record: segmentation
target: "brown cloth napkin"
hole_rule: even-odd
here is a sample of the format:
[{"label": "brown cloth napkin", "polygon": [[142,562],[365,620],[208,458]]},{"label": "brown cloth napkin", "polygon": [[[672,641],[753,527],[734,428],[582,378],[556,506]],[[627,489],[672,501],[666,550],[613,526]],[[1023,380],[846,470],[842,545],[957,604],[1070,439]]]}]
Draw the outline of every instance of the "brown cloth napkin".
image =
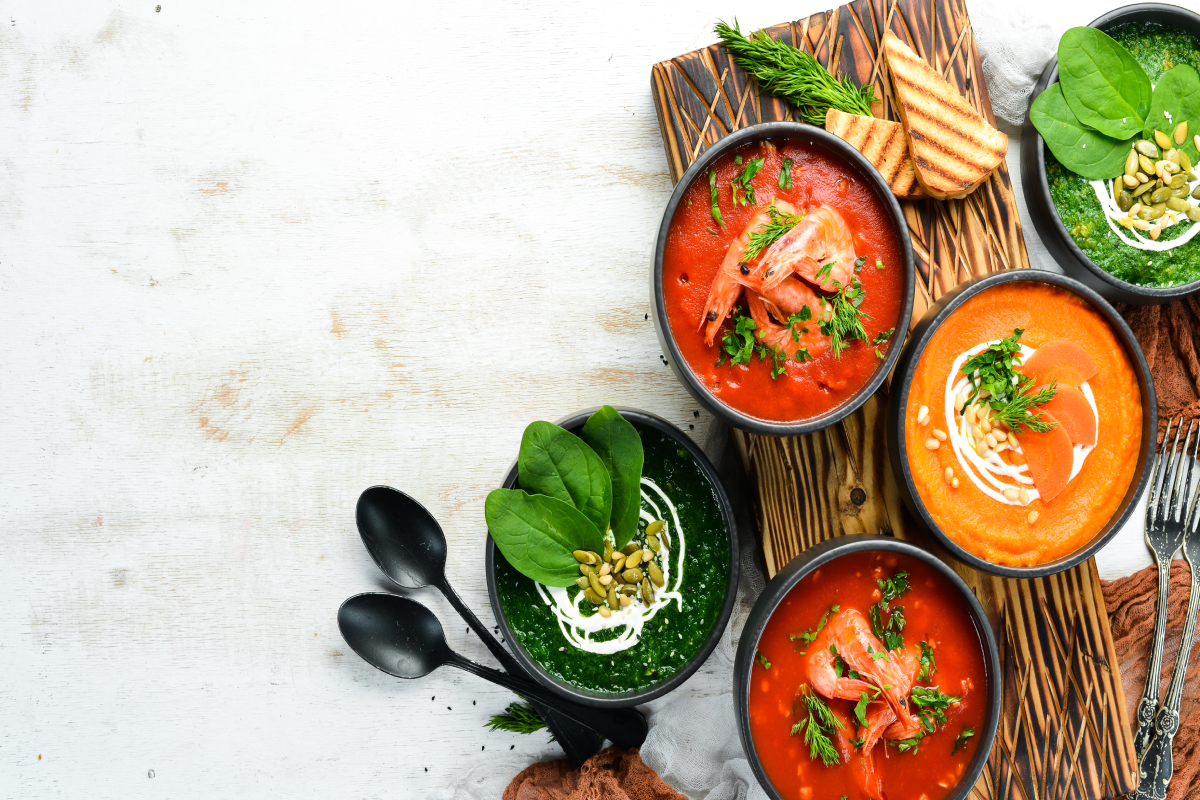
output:
[{"label": "brown cloth napkin", "polygon": [[[1143,691],[1154,631],[1157,596],[1157,570],[1153,565],[1125,578],[1101,582],[1121,673],[1130,721],[1136,726],[1136,707]],[[1200,643],[1193,649],[1184,685],[1180,725],[1173,744],[1174,775],[1168,791],[1167,800],[1200,800]],[[1181,641],[1191,577],[1185,561],[1177,560],[1172,564],[1168,618],[1160,683],[1160,699],[1164,697]]]},{"label": "brown cloth napkin", "polygon": [[1141,345],[1149,365],[1157,397],[1160,440],[1168,418],[1182,415],[1184,423],[1200,417],[1200,308],[1200,295],[1194,295],[1169,304],[1139,307],[1118,304],[1117,309],[1129,325]]},{"label": "brown cloth napkin", "polygon": [[566,759],[535,763],[518,774],[503,793],[502,800],[616,800],[688,800],[685,796],[675,791],[641,760],[637,748],[625,750],[614,745],[587,760],[580,768],[574,768]]}]

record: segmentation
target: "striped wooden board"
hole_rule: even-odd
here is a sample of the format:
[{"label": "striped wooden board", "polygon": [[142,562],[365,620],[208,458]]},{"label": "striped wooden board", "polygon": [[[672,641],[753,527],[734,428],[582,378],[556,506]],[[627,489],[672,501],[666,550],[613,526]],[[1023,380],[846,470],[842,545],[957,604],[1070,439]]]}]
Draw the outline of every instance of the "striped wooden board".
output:
[{"label": "striped wooden board", "polygon": [[[1094,560],[1052,578],[1023,581],[994,578],[960,565],[942,553],[968,581],[989,613],[1002,653],[1004,697],[999,735],[985,771],[972,794],[982,800],[1090,800],[1127,794],[1136,784],[1136,769],[1124,696]],[[771,576],[805,548],[831,537],[852,533],[874,533],[916,540],[930,549],[940,549],[906,514],[888,464],[883,428],[886,390],[837,426],[809,436],[780,438],[733,432],[755,491],[754,502],[767,570]],[[771,35],[807,50],[834,73],[876,85],[876,116],[899,120],[879,45],[883,32],[890,29],[952,82],[990,121],[994,120],[970,23],[962,0],[859,0],[836,10],[767,29]],[[1029,267],[1008,171],[1003,163],[979,189],[961,201],[902,201],[912,239],[919,278],[913,320],[948,289],[969,278],[997,270]],[[731,131],[762,122],[798,119],[786,103],[765,93],[716,45],[654,65],[651,84],[670,169],[676,181],[703,151]]]}]

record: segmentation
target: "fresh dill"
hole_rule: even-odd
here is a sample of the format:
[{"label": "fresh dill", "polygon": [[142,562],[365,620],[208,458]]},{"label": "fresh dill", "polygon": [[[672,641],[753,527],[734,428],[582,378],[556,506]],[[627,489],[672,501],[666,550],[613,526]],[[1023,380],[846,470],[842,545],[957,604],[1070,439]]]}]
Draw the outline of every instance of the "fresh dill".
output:
[{"label": "fresh dill", "polygon": [[778,185],[781,190],[790,190],[792,187],[792,169],[793,163],[792,159],[784,159],[782,163],[778,180]]},{"label": "fresh dill", "polygon": [[772,665],[760,651],[756,651],[755,659],[758,664],[763,667],[764,670],[770,670]]},{"label": "fresh dill", "polygon": [[[546,727],[545,723],[535,709],[528,702],[514,702],[509,704],[505,711],[500,714],[493,715],[485,725],[491,731],[501,730],[523,734],[531,734]],[[552,733],[551,734],[550,742],[556,741]]]},{"label": "fresh dill", "polygon": [[725,225],[723,221],[722,214],[719,207],[717,182],[715,169],[709,169],[710,203],[711,215],[720,228],[724,229]]},{"label": "fresh dill", "polygon": [[871,117],[871,103],[877,101],[871,84],[859,88],[848,75],[837,79],[809,53],[770,37],[765,31],[754,32],[748,37],[743,35],[735,17],[732,27],[724,22],[716,23],[715,33],[742,69],[754,76],[765,90],[783,98],[799,109],[803,122],[823,127],[829,109],[834,108],[849,113]]},{"label": "fresh dill", "polygon": [[[750,158],[745,164],[741,172],[731,181],[732,195],[734,205],[757,205],[755,191],[752,180],[765,163],[765,158]],[[743,196],[739,198],[739,187]],[[736,162],[741,164],[740,160]]]},{"label": "fresh dill", "polygon": [[810,747],[810,758],[814,760],[820,759],[827,767],[840,763],[838,751],[833,746],[830,736],[838,730],[842,730],[846,726],[830,710],[823,700],[806,685],[800,688],[807,712],[807,716],[794,724],[791,730],[792,736],[803,731],[805,743]]},{"label": "fresh dill", "polygon": [[929,680],[937,670],[933,648],[926,641],[919,641],[920,655],[918,660],[921,665],[920,671],[918,675],[918,680]]},{"label": "fresh dill", "polygon": [[[829,298],[821,298],[823,309],[819,323],[821,333],[830,338],[830,348],[835,358],[840,358],[842,351],[854,340],[869,341],[863,322],[871,317],[859,308],[865,296],[858,278],[854,277],[849,285],[844,288],[834,282],[838,292]],[[821,268],[828,274],[833,262]],[[821,271],[817,272],[817,280],[820,281]]]},{"label": "fresh dill", "polygon": [[750,233],[741,259],[741,263],[747,263],[758,257],[762,252],[789,231],[802,220],[803,215],[793,215],[779,210],[773,205],[767,208],[768,221]]},{"label": "fresh dill", "polygon": [[1033,379],[1016,371],[1013,357],[1020,353],[1018,341],[1025,330],[1014,328],[1013,335],[990,345],[983,351],[968,359],[961,368],[971,390],[966,401],[968,406],[986,392],[985,400],[992,410],[991,424],[1000,423],[1017,432],[1027,429],[1036,432],[1050,431],[1056,424],[1045,419],[1041,411],[1034,411],[1035,407],[1043,405],[1053,398],[1057,390],[1056,382],[1032,394],[1028,391]]},{"label": "fresh dill", "polygon": [[966,727],[960,734],[955,737],[952,751],[952,755],[956,754],[961,749],[965,749],[969,743],[969,739],[975,735],[973,728]]}]

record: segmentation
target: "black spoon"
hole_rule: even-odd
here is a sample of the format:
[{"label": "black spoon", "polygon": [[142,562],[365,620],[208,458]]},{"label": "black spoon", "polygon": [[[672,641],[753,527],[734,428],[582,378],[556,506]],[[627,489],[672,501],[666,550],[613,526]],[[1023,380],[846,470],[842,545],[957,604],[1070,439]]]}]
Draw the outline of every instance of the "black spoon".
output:
[{"label": "black spoon", "polygon": [[[436,520],[418,501],[388,486],[375,486],[364,491],[357,502],[356,521],[364,545],[381,571],[402,588],[412,590],[432,585],[440,590],[510,675],[532,679],[528,673],[482,624],[452,588],[445,575],[447,543],[443,532]],[[580,765],[599,750],[602,741],[595,732],[562,718],[535,702],[534,707],[573,764]]]},{"label": "black spoon", "polygon": [[423,677],[441,666],[452,666],[474,674],[552,708],[559,713],[603,735],[621,748],[639,747],[646,738],[648,727],[641,714],[632,709],[607,710],[587,707],[559,697],[538,684],[479,665],[452,651],[446,643],[441,624],[433,613],[415,600],[386,593],[367,593],[354,596],[344,602],[338,611],[338,625],[345,641],[363,659],[381,671],[396,677],[410,679]]}]

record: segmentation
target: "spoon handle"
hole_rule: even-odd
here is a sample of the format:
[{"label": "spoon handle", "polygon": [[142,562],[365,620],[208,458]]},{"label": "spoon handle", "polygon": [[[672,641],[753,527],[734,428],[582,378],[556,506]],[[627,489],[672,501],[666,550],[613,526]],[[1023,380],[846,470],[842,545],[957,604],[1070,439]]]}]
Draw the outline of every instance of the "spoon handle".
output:
[{"label": "spoon handle", "polygon": [[560,697],[541,686],[530,681],[491,669],[472,662],[455,653],[451,653],[445,663],[476,675],[530,699],[538,701],[580,724],[597,731],[618,746],[623,748],[640,747],[648,732],[648,725],[644,717],[634,709],[604,709],[588,707]]},{"label": "spoon handle", "polygon": [[[579,766],[598,751],[601,741],[595,731],[562,717],[546,706],[536,701],[532,701],[533,706],[564,751],[568,758],[575,766]],[[528,678],[528,673],[491,633],[456,593],[444,575],[437,586],[454,608],[484,643],[506,672],[517,677]]]}]

